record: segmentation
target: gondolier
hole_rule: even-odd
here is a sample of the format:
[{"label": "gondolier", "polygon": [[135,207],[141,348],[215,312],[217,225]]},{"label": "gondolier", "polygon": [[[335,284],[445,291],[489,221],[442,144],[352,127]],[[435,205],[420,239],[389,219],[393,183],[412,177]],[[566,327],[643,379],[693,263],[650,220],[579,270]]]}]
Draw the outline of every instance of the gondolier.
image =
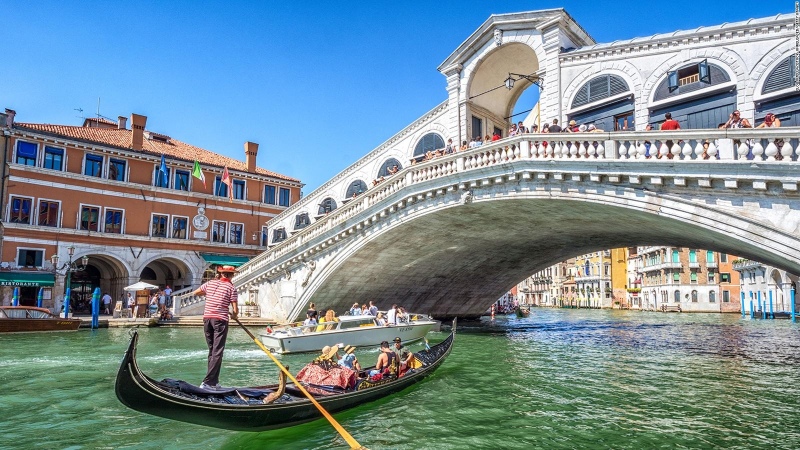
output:
[{"label": "gondolier", "polygon": [[192,293],[196,295],[204,295],[206,299],[203,317],[205,338],[209,349],[207,374],[199,387],[205,389],[219,389],[219,376],[228,332],[229,308],[233,310],[231,314],[236,317],[238,313],[237,292],[230,280],[237,269],[231,266],[222,266],[217,269],[221,278],[209,280]]}]

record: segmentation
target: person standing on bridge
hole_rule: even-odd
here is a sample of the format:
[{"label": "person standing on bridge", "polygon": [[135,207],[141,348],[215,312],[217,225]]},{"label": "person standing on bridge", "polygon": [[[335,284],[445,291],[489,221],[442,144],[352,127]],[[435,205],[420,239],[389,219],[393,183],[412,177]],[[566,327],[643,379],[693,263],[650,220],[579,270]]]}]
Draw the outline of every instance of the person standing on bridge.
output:
[{"label": "person standing on bridge", "polygon": [[212,389],[219,388],[219,378],[228,331],[229,309],[232,309],[231,316],[235,319],[238,314],[237,292],[231,281],[236,269],[231,266],[222,266],[217,269],[221,278],[209,280],[194,291],[193,295],[204,295],[206,299],[203,317],[205,338],[209,349],[207,373],[200,386],[204,389]]}]

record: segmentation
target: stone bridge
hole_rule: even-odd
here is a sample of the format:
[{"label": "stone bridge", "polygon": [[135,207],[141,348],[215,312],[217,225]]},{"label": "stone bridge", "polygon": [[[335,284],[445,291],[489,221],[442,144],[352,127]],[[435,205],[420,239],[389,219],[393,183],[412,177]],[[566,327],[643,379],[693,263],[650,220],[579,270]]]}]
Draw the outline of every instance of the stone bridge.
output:
[{"label": "stone bridge", "polygon": [[[408,166],[287,237],[242,267],[235,280],[242,301],[257,301],[263,316],[286,322],[300,317],[311,300],[319,307],[344,311],[354,303],[373,301],[382,309],[396,302],[411,311],[429,313],[438,318],[479,316],[496,299],[528,275],[571,256],[611,248],[641,245],[666,245],[709,249],[760,261],[800,274],[800,194],[798,190],[798,128],[773,129],[703,130],[656,132],[525,134]],[[278,226],[309,205],[300,202],[268,224]]]}]

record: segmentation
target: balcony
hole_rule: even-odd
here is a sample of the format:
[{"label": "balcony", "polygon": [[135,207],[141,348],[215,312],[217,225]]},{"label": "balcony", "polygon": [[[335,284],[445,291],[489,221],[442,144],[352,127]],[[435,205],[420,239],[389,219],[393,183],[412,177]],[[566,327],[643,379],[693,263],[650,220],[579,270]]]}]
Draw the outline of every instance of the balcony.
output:
[{"label": "balcony", "polygon": [[733,269],[739,271],[752,268],[758,267],[763,265],[759,262],[746,259],[738,259],[733,261]]},{"label": "balcony", "polygon": [[709,269],[717,269],[718,267],[718,263],[713,261],[706,263],[706,268]]}]

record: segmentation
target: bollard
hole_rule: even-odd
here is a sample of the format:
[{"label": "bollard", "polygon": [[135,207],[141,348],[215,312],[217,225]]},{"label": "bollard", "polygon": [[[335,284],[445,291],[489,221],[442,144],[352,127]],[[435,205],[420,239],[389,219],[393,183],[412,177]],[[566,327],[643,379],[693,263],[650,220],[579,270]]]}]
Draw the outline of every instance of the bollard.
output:
[{"label": "bollard", "polygon": [[761,291],[757,291],[759,309],[761,312],[762,319],[766,319],[766,303],[764,300],[764,304],[762,304],[761,293]]},{"label": "bollard", "polygon": [[37,306],[38,308],[42,308],[43,302],[43,288],[41,288],[38,290],[37,299]]},{"label": "bollard", "polygon": [[98,286],[93,293],[91,303],[92,311],[92,315],[91,328],[95,329],[99,328],[99,317],[100,293],[100,289]]},{"label": "bollard", "polygon": [[13,291],[12,300],[12,306],[16,307],[19,306],[19,294],[20,292],[19,287],[14,287]]},{"label": "bollard", "polygon": [[67,288],[65,291],[63,309],[64,307],[64,318],[69,318],[70,304],[71,288]]},{"label": "bollard", "polygon": [[740,299],[741,313],[743,319],[745,316],[745,296],[744,292],[741,292],[741,301]]},{"label": "bollard", "polygon": [[755,312],[753,306],[753,300],[751,296],[750,303],[750,316],[752,320],[755,316]]},{"label": "bollard", "polygon": [[792,322],[796,322],[795,305],[795,291],[794,288],[791,292],[791,310]]},{"label": "bollard", "polygon": [[772,291],[770,291],[769,294],[769,313],[770,319],[774,319],[775,318],[773,308],[773,304]]}]

